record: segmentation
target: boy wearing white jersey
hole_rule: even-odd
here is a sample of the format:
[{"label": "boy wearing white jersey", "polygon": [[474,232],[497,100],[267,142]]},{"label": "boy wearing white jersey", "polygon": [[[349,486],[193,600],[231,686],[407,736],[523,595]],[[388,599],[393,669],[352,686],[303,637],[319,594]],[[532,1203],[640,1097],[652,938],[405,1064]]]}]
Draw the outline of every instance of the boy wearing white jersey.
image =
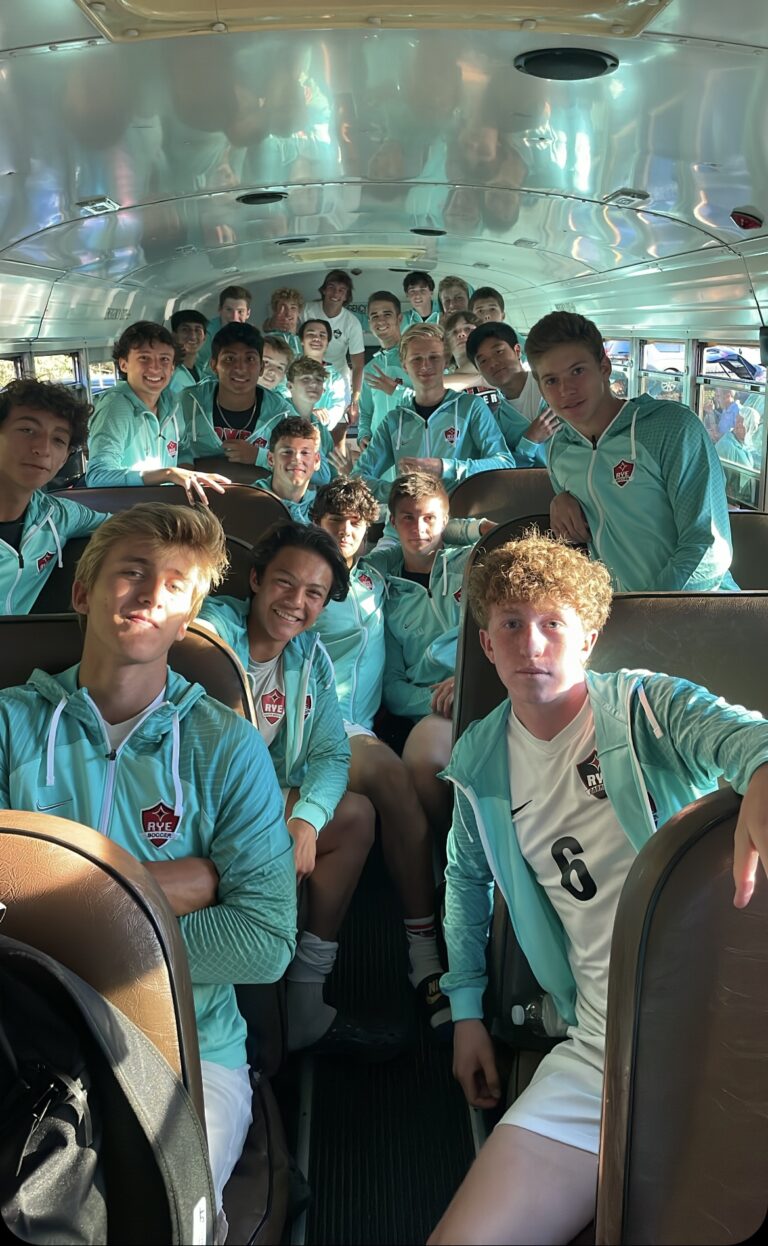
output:
[{"label": "boy wearing white jersey", "polygon": [[611,581],[607,568],[559,542],[533,535],[492,551],[471,573],[468,592],[484,652],[495,668],[509,695],[490,715],[468,727],[456,744],[444,775],[455,787],[455,811],[448,846],[446,919],[449,971],[443,981],[454,1019],[454,1071],[471,1105],[494,1108],[501,1094],[492,1041],[483,1023],[483,995],[487,982],[485,959],[494,879],[505,897],[516,936],[568,1037],[543,1059],[530,1084],[504,1115],[430,1239],[433,1246],[454,1243],[569,1242],[593,1218],[602,1094],[609,951],[616,909],[625,877],[644,842],[686,804],[715,789],[721,774],[744,796],[735,834],[734,876],[737,908],[749,903],[760,858],[768,866],[768,723],[758,714],[729,705],[688,681],[644,671],[593,674],[584,668],[611,606]]},{"label": "boy wearing white jersey", "polygon": [[[353,300],[353,284],[349,275],[342,270],[332,270],[327,274],[319,291],[322,299],[306,304],[304,311],[304,321],[319,317],[330,323],[331,337],[327,350],[327,359],[349,382],[351,390],[351,400],[346,412],[347,418],[353,423],[357,418],[357,404],[360,395],[365,357],[363,332],[359,319],[345,306]],[[349,354],[350,364],[346,363]]]}]

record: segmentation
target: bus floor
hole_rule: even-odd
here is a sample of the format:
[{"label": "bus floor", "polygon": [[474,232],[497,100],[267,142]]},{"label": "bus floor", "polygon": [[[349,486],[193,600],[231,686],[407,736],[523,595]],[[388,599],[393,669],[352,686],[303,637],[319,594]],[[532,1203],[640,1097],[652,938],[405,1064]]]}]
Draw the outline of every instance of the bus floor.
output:
[{"label": "bus floor", "polygon": [[406,975],[406,940],[397,900],[384,866],[377,838],[341,932],[337,965],[327,988],[328,1000],[345,1012],[370,1020],[401,1021],[408,1030],[406,1049],[396,1059],[380,1064],[323,1057],[292,1057],[274,1084],[291,1150],[308,1181],[312,1197],[305,1214],[286,1227],[284,1242],[297,1246],[334,1246],[425,1242],[461,1181],[475,1154],[470,1113],[451,1071],[452,1047],[432,1044]]}]

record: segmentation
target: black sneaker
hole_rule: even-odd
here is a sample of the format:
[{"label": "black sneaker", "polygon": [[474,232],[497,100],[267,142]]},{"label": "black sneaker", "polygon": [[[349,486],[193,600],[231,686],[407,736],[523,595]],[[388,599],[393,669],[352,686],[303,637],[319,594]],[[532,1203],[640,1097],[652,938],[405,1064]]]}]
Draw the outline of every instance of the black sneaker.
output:
[{"label": "black sneaker", "polygon": [[417,984],[415,988],[420,1004],[423,1015],[427,1018],[431,1036],[436,1042],[447,1043],[452,1040],[453,1032],[453,1026],[448,998],[440,988],[441,973],[437,972],[428,976]]},{"label": "black sneaker", "polygon": [[405,1049],[407,1036],[403,1029],[394,1024],[390,1025],[363,1023],[359,1019],[337,1015],[331,1026],[318,1041],[300,1050],[307,1054],[354,1058],[370,1062],[382,1062],[397,1057]]}]

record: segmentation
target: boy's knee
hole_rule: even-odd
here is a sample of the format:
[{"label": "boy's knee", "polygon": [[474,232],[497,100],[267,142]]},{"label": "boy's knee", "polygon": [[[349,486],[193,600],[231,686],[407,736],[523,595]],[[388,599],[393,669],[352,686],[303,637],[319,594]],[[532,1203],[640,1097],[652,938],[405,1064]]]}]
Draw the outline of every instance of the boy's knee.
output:
[{"label": "boy's knee", "polygon": [[368,851],[373,844],[375,833],[375,812],[370,801],[366,796],[348,791],[343,797],[337,809],[334,821],[343,837],[342,844],[355,845]]}]

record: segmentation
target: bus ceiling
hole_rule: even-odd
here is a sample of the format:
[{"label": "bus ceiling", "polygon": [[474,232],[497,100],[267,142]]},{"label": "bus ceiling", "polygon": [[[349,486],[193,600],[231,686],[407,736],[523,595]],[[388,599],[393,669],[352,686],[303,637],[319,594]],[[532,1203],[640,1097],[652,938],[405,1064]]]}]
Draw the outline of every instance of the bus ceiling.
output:
[{"label": "bus ceiling", "polygon": [[355,0],[330,3],[203,0],[40,0],[3,7],[0,22],[0,340],[105,342],[127,320],[164,317],[178,304],[210,309],[221,286],[292,284],[312,294],[325,267],[359,268],[356,296],[403,282],[395,270],[415,268],[497,286],[515,307],[515,323],[524,329],[554,306],[575,306],[611,332],[756,340],[768,294],[768,239],[763,223],[768,197],[768,167],[752,85],[761,82],[768,53],[763,0],[744,0],[726,29],[722,4],[714,0],[562,1],[531,12],[520,2],[486,0],[482,26],[468,21],[458,0],[364,5]]}]

